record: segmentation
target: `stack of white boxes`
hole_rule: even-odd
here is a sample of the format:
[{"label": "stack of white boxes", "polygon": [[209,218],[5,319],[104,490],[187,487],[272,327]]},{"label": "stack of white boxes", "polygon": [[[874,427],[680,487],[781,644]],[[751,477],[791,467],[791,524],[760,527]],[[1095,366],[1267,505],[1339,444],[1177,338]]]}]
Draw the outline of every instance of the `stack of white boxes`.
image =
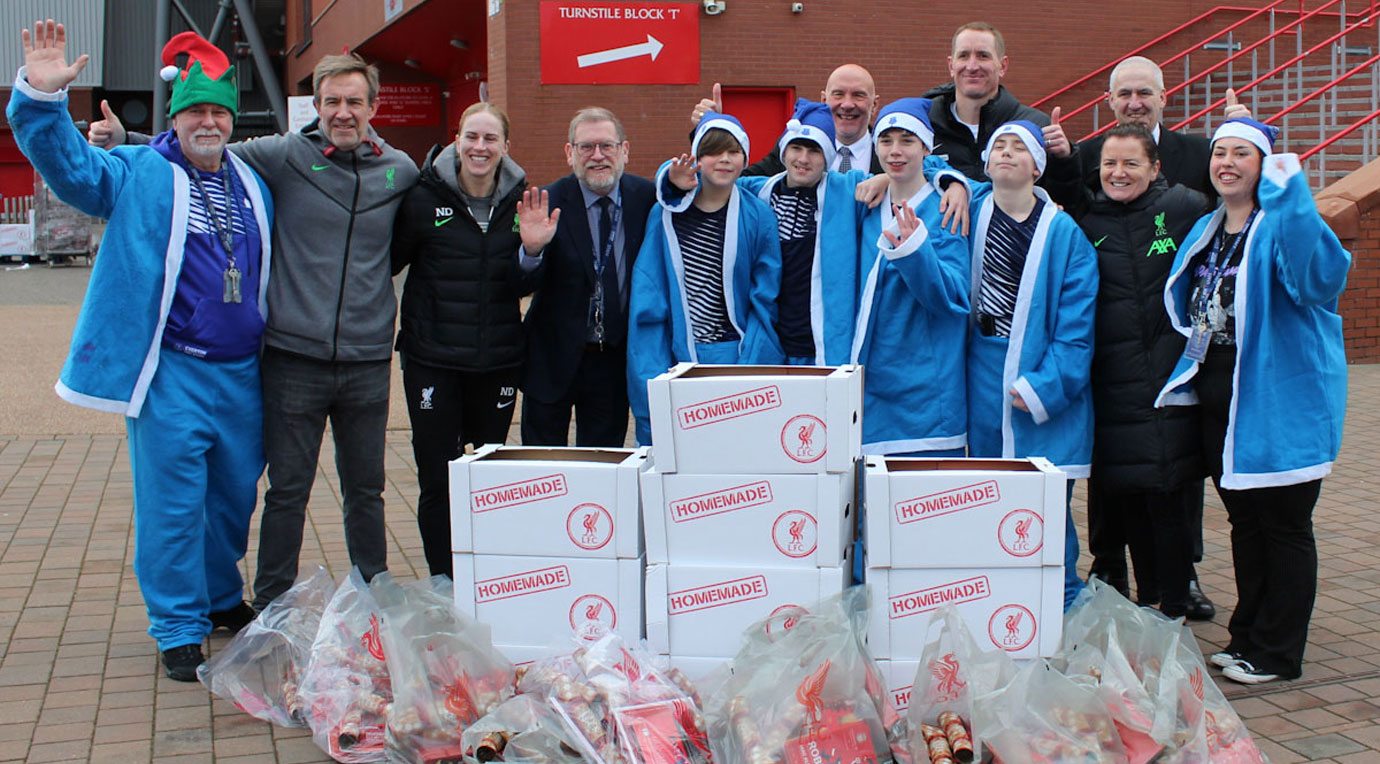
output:
[{"label": "stack of white boxes", "polygon": [[897,459],[869,456],[864,463],[864,536],[867,553],[865,577],[872,593],[868,641],[894,698],[907,700],[925,642],[930,614],[944,604],[953,604],[982,649],[1004,649],[1017,659],[1053,655],[1061,638],[1066,476],[1044,459]]},{"label": "stack of white boxes", "polygon": [[648,449],[531,448],[490,445],[450,463],[451,529],[455,602],[462,611],[491,626],[493,643],[516,663],[528,662],[549,653],[553,647],[569,648],[572,633],[590,640],[609,627],[631,642],[643,637],[643,553],[638,476],[648,463]]},{"label": "stack of white boxes", "polygon": [[861,368],[706,366],[682,364],[648,383],[655,466],[641,475],[647,552],[646,591],[647,638],[650,646],[693,677],[706,673],[738,653],[746,627],[768,618],[766,629],[788,628],[803,608],[843,589],[850,582],[849,559],[857,521],[855,484],[861,444]]}]

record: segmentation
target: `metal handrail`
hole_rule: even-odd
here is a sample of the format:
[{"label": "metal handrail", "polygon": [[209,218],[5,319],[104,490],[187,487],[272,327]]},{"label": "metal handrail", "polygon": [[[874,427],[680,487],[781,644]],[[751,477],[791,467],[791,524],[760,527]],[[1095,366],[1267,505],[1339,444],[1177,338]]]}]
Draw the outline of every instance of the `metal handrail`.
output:
[{"label": "metal handrail", "polygon": [[[1244,93],[1310,55],[1326,48],[1368,22],[1380,16],[1380,11],[1377,11],[1343,29],[1326,39],[1255,79],[1240,88],[1234,89],[1238,98]],[[1226,101],[1225,96],[1170,127],[1171,130],[1179,130],[1223,105]],[[1336,85],[1343,77],[1333,81],[1330,85]]]},{"label": "metal handrail", "polygon": [[1299,155],[1300,162],[1303,162],[1327,148],[1332,144],[1375,119],[1380,118],[1380,108],[1368,115],[1358,120],[1343,130],[1337,133],[1305,152]]},{"label": "metal handrail", "polygon": [[[1253,11],[1250,15],[1207,39],[1211,40],[1225,33],[1290,0],[1274,0],[1268,6],[1258,9],[1230,6],[1218,6],[1204,12],[1088,74],[1031,103],[1030,107],[1037,108],[1062,94],[1082,85],[1113,68],[1125,58],[1139,54],[1183,31],[1209,18],[1216,13],[1227,11]],[[1076,114],[1085,109],[1086,105],[1072,111],[1069,116]],[[1185,50],[1186,52],[1198,48],[1198,43]],[[1283,14],[1294,11],[1283,10]],[[1170,59],[1167,64],[1176,59]],[[1095,103],[1100,97],[1091,102]]]},{"label": "metal handrail", "polygon": [[1318,88],[1280,111],[1262,120],[1263,124],[1271,124],[1317,97],[1325,93],[1345,80],[1376,63],[1380,61],[1380,54],[1376,54],[1342,75]]},{"label": "metal handrail", "polygon": [[[1333,5],[1346,0],[1331,0],[1316,9],[1302,15],[1297,19],[1203,70],[1166,91],[1166,98],[1206,78],[1219,69],[1232,63],[1237,59],[1255,50],[1274,39],[1289,32],[1291,28],[1299,25]],[[1210,106],[1175,125],[1170,129],[1179,129],[1225,103],[1225,99],[1219,99]],[[1110,129],[1116,123],[1110,123],[1084,136],[1083,140],[1100,135]],[[1329,40],[1329,42],[1345,35],[1345,30]],[[1163,64],[1167,65],[1175,60],[1176,56],[1166,60]],[[1314,52],[1322,46],[1316,46],[1303,56]],[[1371,12],[1367,18],[1377,15]],[[1282,71],[1283,67],[1279,67],[1275,72]],[[1238,93],[1244,92],[1247,88],[1242,88]],[[1221,37],[1220,32],[1213,37]],[[1296,57],[1294,62],[1300,59]]]}]

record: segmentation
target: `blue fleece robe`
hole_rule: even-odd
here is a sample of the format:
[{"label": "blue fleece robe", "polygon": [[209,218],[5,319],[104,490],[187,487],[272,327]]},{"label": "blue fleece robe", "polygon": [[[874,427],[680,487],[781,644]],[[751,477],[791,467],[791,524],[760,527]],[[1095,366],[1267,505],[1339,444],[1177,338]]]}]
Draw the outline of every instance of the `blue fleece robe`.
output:
[{"label": "blue fleece robe", "polygon": [[[74,127],[66,108],[66,93],[46,94],[29,87],[21,68],[6,112],[21,150],[64,202],[87,214],[109,219],[56,390],[59,396],[74,404],[137,418],[160,359],[162,336],[182,263],[191,190],[188,174],[149,146],[122,146],[108,152],[91,147]],[[232,153],[227,155],[252,203],[262,240],[258,296],[260,314],[267,318],[266,286],[269,275],[272,209],[270,192],[260,178]]]},{"label": "blue fleece robe", "polygon": [[[627,366],[629,401],[635,418],[638,444],[651,444],[651,433],[646,383],[675,364],[687,361],[716,364],[779,364],[785,360],[775,330],[777,298],[780,284],[781,257],[775,215],[763,201],[733,188],[728,204],[723,263],[726,314],[740,338],[738,342],[696,343],[688,323],[689,308],[683,285],[683,261],[673,226],[673,215],[693,203],[694,191],[670,207],[659,201],[650,212],[645,237],[633,270],[629,300]],[[663,163],[656,180],[660,187],[670,163]]]},{"label": "blue fleece robe", "polygon": [[[1260,212],[1245,241],[1234,295],[1236,355],[1233,388],[1223,456],[1222,488],[1236,490],[1289,485],[1316,480],[1328,474],[1340,448],[1345,411],[1347,378],[1341,320],[1336,310],[1352,258],[1319,215],[1295,154],[1281,154],[1266,158],[1258,191]],[[1189,265],[1195,255],[1209,246],[1225,215],[1224,207],[1200,219],[1179,251],[1164,290],[1167,311],[1176,330],[1189,337],[1188,304],[1193,278]],[[1192,382],[1200,365],[1184,355],[1155,402],[1157,406],[1196,403]]]},{"label": "blue fleece robe", "polygon": [[[858,237],[864,210],[854,199],[856,184],[867,176],[858,170],[844,174],[828,171],[817,187],[816,232],[811,278],[811,328],[815,349],[813,364],[835,366],[850,363],[854,331],[859,283]],[[785,172],[770,177],[756,176],[739,178],[737,184],[769,205],[772,190],[785,180]]]},{"label": "blue fleece robe", "polygon": [[[1045,201],[1025,263],[1018,291],[1010,338],[982,336],[972,322],[968,350],[968,436],[971,457],[1045,457],[1073,478],[1089,476],[1093,434],[1090,373],[1093,350],[1094,315],[1098,281],[1096,253],[1072,218],[1055,207],[1044,190],[1037,187],[1033,193]],[[994,204],[989,183],[973,184],[971,287],[974,296],[980,288],[985,244]],[[1031,411],[1015,409],[1009,390],[1017,390]]]},{"label": "blue fleece robe", "polygon": [[928,184],[906,203],[917,213],[921,226],[897,247],[892,247],[881,232],[897,232],[889,190],[880,205],[868,213],[862,228],[863,283],[851,362],[866,366],[864,389],[863,452],[871,455],[962,449],[967,441],[965,370],[964,352],[969,310],[967,243],[944,228],[939,207],[940,195]]}]

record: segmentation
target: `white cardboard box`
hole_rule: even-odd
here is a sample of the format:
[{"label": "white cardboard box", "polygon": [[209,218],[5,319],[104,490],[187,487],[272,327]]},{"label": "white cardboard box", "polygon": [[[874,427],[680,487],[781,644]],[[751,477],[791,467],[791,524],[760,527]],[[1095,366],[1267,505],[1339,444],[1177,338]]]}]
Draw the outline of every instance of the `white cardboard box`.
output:
[{"label": "white cardboard box", "polygon": [[[581,639],[594,639],[605,629],[612,629],[627,641],[634,642],[643,637],[642,559],[605,559],[453,554],[454,597],[458,608],[491,627],[493,644],[507,648],[546,648],[572,645],[572,634]],[[522,657],[519,650],[507,654]]]},{"label": "white cardboard box", "polygon": [[463,553],[599,558],[636,558],[643,553],[638,482],[638,472],[648,464],[648,449],[536,448],[486,445],[476,452],[450,462],[451,551]]},{"label": "white cardboard box", "polygon": [[1062,628],[1063,566],[1041,566],[1022,568],[970,568],[926,569],[866,568],[866,581],[872,591],[868,643],[876,658],[894,660],[919,660],[925,644],[929,613],[946,603],[954,605],[982,649],[1005,649],[1014,659],[1049,657],[1057,650]]},{"label": "white cardboard box", "polygon": [[904,715],[910,704],[911,691],[919,664],[919,660],[890,660],[878,659],[876,662],[882,675],[888,697],[898,712]]},{"label": "white cardboard box", "polygon": [[847,472],[861,453],[861,419],[863,371],[858,366],[824,367],[782,366],[723,366],[683,363],[648,382],[650,414],[658,468],[664,472],[707,474]]},{"label": "white cardboard box", "polygon": [[815,606],[821,599],[841,592],[849,581],[849,567],[819,568],[740,567],[652,565],[646,570],[646,629],[649,648],[655,652],[674,656],[731,657],[737,654],[742,644],[744,631],[757,622],[772,617],[766,629],[790,628],[792,614]]},{"label": "white cardboard box", "polygon": [[866,458],[864,469],[864,534],[869,567],[888,568],[1022,567],[1063,564],[1067,477],[1045,459],[892,459],[876,456]]},{"label": "white cardboard box", "polygon": [[855,472],[812,475],[708,475],[662,472],[655,467],[641,474],[647,564],[750,565],[793,567],[839,567],[842,563],[852,541],[855,522]]}]

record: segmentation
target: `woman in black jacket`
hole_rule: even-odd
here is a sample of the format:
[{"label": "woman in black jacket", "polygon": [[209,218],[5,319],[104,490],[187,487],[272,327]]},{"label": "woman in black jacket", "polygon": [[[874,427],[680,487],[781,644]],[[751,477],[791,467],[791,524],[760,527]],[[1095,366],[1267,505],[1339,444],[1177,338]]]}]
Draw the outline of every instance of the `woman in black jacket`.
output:
[{"label": "woman in black jacket", "polygon": [[522,254],[518,215],[526,184],[524,170],[508,157],[508,119],[502,109],[478,102],[463,111],[455,143],[431,149],[416,185],[409,191],[395,221],[391,260],[394,274],[410,265],[401,303],[401,326],[396,345],[401,361],[419,484],[418,525],[432,575],[452,573],[447,463],[461,454],[465,444],[504,443],[511,421],[525,347],[518,300],[533,290],[537,261]]},{"label": "woman in black jacket", "polygon": [[1155,139],[1143,126],[1131,124],[1114,127],[1103,142],[1100,166],[1101,189],[1090,194],[1075,217],[1098,252],[1099,281],[1092,380],[1095,417],[1095,437],[1089,493],[1090,550],[1094,553],[1092,572],[1126,591],[1126,571],[1122,540],[1129,545],[1137,583],[1137,599],[1143,604],[1158,603],[1166,615],[1200,617],[1189,596],[1195,534],[1192,527],[1204,472],[1196,407],[1154,408],[1155,399],[1182,352],[1185,339],[1171,327],[1164,305],[1163,288],[1179,245],[1209,204],[1205,196],[1184,186],[1169,186],[1160,175]]}]

